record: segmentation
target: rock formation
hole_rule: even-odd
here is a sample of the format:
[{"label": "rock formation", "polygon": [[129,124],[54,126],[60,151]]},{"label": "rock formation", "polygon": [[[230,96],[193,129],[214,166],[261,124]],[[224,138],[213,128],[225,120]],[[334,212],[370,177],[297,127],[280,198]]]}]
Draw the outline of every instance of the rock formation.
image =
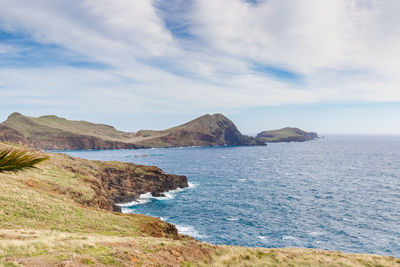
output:
[{"label": "rock formation", "polygon": [[[90,185],[94,193],[92,199],[82,199],[79,193],[69,189],[55,187],[51,190],[63,192],[74,200],[86,206],[96,207],[108,210],[120,211],[120,207],[115,204],[132,202],[137,200],[141,194],[150,193],[154,196],[164,196],[163,193],[172,190],[188,187],[187,177],[185,176],[164,173],[161,169],[153,166],[146,166],[129,163],[95,161],[71,157],[63,154],[57,154],[52,156],[48,164],[53,164],[60,168],[64,169],[70,173],[74,173],[80,177],[86,177],[84,182]],[[53,184],[48,184],[46,186],[53,186]]]}]

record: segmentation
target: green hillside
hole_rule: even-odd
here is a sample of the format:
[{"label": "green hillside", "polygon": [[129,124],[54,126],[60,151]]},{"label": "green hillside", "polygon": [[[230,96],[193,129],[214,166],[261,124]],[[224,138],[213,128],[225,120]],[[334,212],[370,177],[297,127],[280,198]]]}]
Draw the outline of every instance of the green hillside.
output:
[{"label": "green hillside", "polygon": [[[97,124],[84,121],[75,121],[69,120],[52,115],[43,116],[36,118],[23,115],[19,113],[13,113],[2,123],[0,129],[4,128],[4,133],[0,132],[0,140],[5,141],[15,142],[18,134],[18,143],[23,143],[31,147],[48,150],[115,149],[149,148],[154,147],[201,146],[242,145],[265,145],[264,143],[253,138],[241,134],[232,121],[221,114],[205,115],[187,123],[161,131],[144,130],[133,133],[118,131],[114,127],[102,124]],[[12,130],[18,133],[12,134]]]},{"label": "green hillside", "polygon": [[18,113],[13,113],[8,118],[4,123],[4,124],[17,130],[27,136],[34,137],[39,133],[58,134],[67,132],[73,134],[94,136],[105,140],[118,141],[129,141],[129,139],[135,136],[135,133],[128,133],[116,130],[114,127],[102,124],[96,124],[85,121],[75,121],[69,120],[52,115],[42,116],[37,118],[25,116]]}]

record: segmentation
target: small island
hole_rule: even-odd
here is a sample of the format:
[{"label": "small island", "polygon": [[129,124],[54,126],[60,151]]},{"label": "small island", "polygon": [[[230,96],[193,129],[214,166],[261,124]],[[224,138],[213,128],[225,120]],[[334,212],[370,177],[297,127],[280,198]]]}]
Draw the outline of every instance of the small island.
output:
[{"label": "small island", "polygon": [[318,134],[314,132],[307,132],[298,128],[291,127],[287,127],[285,128],[279,129],[277,130],[263,131],[257,134],[256,139],[263,142],[302,142],[312,140],[318,138]]}]

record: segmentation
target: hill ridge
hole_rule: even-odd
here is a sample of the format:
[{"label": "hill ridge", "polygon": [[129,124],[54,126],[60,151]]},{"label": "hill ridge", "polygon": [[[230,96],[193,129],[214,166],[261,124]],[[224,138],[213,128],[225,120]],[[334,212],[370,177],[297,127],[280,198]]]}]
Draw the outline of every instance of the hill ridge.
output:
[{"label": "hill ridge", "polygon": [[103,149],[121,149],[140,148],[190,146],[218,146],[231,145],[235,146],[246,145],[265,145],[264,143],[246,135],[242,135],[233,122],[221,113],[207,114],[180,125],[163,130],[158,131],[150,130],[141,130],[136,133],[120,131],[109,125],[89,122],[83,120],[79,121],[66,119],[55,115],[45,115],[37,117],[25,116],[18,112],[14,112],[8,116],[7,120],[0,124],[13,130],[7,129],[7,135],[0,131],[0,140],[12,142],[15,138],[10,138],[12,134],[24,137],[18,139],[18,143],[41,149],[52,150]]}]

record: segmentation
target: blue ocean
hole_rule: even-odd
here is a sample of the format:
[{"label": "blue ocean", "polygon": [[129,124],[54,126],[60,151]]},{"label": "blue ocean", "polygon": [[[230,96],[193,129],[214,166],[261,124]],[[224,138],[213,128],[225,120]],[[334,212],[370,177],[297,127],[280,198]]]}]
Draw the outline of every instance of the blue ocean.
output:
[{"label": "blue ocean", "polygon": [[152,198],[148,195],[142,196],[141,200],[128,207],[124,207],[124,211],[145,214],[158,217],[177,226],[180,232],[213,244],[225,244],[256,247],[297,247],[316,248],[358,253],[372,253],[400,257],[400,136],[328,136],[317,140],[300,143],[277,143],[262,147],[205,147],[129,150],[67,151],[68,155],[97,160],[115,160],[147,165],[154,165],[162,168],[165,172],[186,175],[191,183],[189,188],[168,193],[162,198]]}]

